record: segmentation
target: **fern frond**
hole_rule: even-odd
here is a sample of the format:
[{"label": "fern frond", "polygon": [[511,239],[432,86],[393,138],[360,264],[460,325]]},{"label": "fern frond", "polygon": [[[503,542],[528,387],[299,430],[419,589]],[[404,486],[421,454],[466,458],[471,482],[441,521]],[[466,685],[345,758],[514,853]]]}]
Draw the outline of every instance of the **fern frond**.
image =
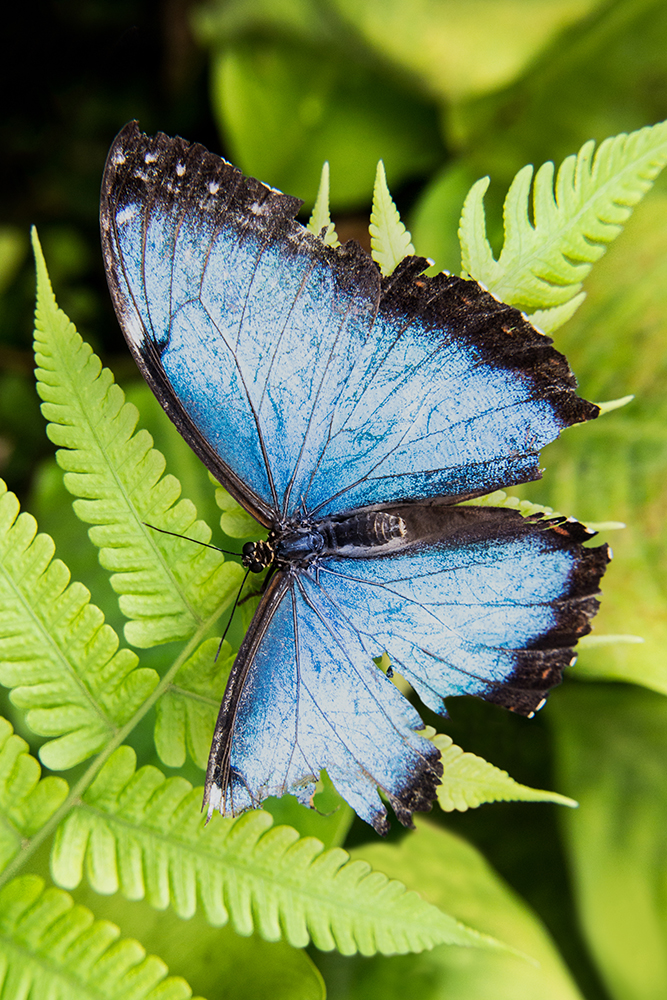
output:
[{"label": "fern frond", "polygon": [[508,494],[501,490],[497,490],[490,494],[470,500],[460,502],[459,506],[480,506],[503,507],[518,510],[524,516],[529,516],[535,514],[543,514],[545,518],[549,518],[561,516],[557,511],[550,507],[530,502]]},{"label": "fern frond", "polygon": [[19,502],[0,479],[0,683],[12,689],[11,702],[27,711],[26,722],[35,733],[53,738],[39,750],[43,764],[58,770],[73,766],[103,748],[152,692],[160,678],[153,669],[139,668],[136,654],[128,649],[118,651],[119,639],[114,630],[104,622],[104,614],[90,602],[90,593],[81,583],[70,583],[70,572],[62,561],[53,558],[55,546],[49,535],[37,534],[37,523],[31,515],[19,512]]},{"label": "fern frond", "polygon": [[263,534],[263,530],[250,514],[242,508],[225,488],[216,484],[215,499],[218,506],[223,512],[220,519],[221,529],[229,536],[235,538],[242,538],[250,535],[257,537]]},{"label": "fern frond", "polygon": [[496,767],[482,758],[462,750],[446,734],[437,734],[431,739],[441,751],[443,767],[442,781],[437,790],[437,798],[442,810],[449,812],[456,810],[462,811],[495,801],[531,801],[552,802],[572,807],[578,806],[575,801],[557,793],[535,789],[521,784],[512,779],[507,772]]},{"label": "fern frond", "polygon": [[383,276],[390,275],[403,258],[415,253],[411,240],[411,235],[402,222],[399,214],[388,188],[383,160],[379,160],[377,167],[369,231],[371,238],[371,253]]},{"label": "fern frond", "polygon": [[[586,142],[577,155],[568,156],[560,166],[554,187],[554,164],[549,162],[542,165],[533,179],[533,167],[528,165],[518,172],[509,189],[504,204],[505,243],[497,262],[487,239],[483,200],[490,180],[486,177],[473,185],[464,203],[459,230],[463,271],[482,283],[494,296],[530,314],[535,323],[548,333],[564,322],[583,300],[582,282],[611,241],[618,236],[633,209],[650,188],[667,161],[667,121],[654,126],[603,140],[594,156],[595,142]],[[529,214],[532,188],[532,221]]]},{"label": "fern frond", "polygon": [[217,658],[219,639],[213,638],[205,641],[183,665],[156,704],[155,745],[160,758],[168,767],[181,767],[186,760],[186,748],[193,761],[202,769],[206,768],[216,721],[228,676],[233,662],[233,655],[229,643],[225,642]]},{"label": "fern frond", "polygon": [[136,756],[130,747],[122,746],[110,757],[91,786],[58,829],[51,867],[57,883],[71,889],[81,882],[84,859],[92,887],[103,894],[121,891],[130,899],[146,898],[158,910],[170,905],[184,919],[195,913],[198,897],[210,923],[222,927],[229,919],[238,933],[248,935],[256,928],[262,937],[275,942],[284,936],[293,946],[304,947],[311,939],[322,951],[336,948],[345,954],[401,953],[424,950],[440,943],[496,947],[498,943],[482,937],[362,862],[350,863],[347,853],[338,848],[325,851],[319,839],[301,838],[291,826],[272,827],[272,816],[263,810],[251,811],[234,820],[217,818],[207,827],[201,811],[202,790],[177,777],[168,779],[151,765],[135,770]]},{"label": "fern frond", "polygon": [[140,648],[190,636],[205,620],[216,617],[238,587],[242,571],[236,562],[225,563],[221,553],[151,530],[146,523],[208,543],[211,529],[196,519],[196,509],[189,500],[179,500],[180,485],[173,475],[163,476],[165,461],[144,429],[135,433],[138,416],[137,408],[125,402],[123,392],[56,304],[36,233],[33,237],[38,279],[35,337],[38,387],[50,439],[60,447],[57,456],[68,490],[79,498],[73,505],[80,519],[95,526],[88,531],[92,542],[100,548],[101,565],[112,571],[111,584],[119,595],[120,610],[131,620],[126,626],[126,638]]},{"label": "fern frond", "polygon": [[62,778],[53,776],[41,777],[41,771],[38,761],[30,755],[27,743],[13,732],[12,724],[0,717],[0,871],[4,871],[8,864],[19,854],[23,842],[33,836],[51,817],[64,801],[68,792],[68,784]]},{"label": "fern frond", "polygon": [[[470,500],[460,502],[459,506],[482,506],[503,507],[517,510],[524,517],[537,514],[542,514],[547,519],[563,517],[560,513],[552,508],[510,495],[501,490],[497,490],[490,494]],[[625,523],[614,521],[596,522],[580,520],[586,527],[595,532],[625,529]]]},{"label": "fern frond", "polygon": [[44,888],[44,880],[32,874],[14,879],[0,890],[0,995],[8,1000],[21,997],[32,1000],[100,1000],[101,996],[109,1000],[186,1000],[193,995],[190,987],[182,977],[167,977],[168,970],[162,959],[148,955],[137,940],[120,938],[120,928],[107,921],[95,920],[91,910],[75,904],[69,894],[54,887]]},{"label": "fern frond", "polygon": [[334,247],[340,246],[337,234],[334,225],[331,221],[329,207],[329,163],[325,161],[322,168],[321,177],[314,208],[306,228],[315,235],[320,237],[325,244]]}]

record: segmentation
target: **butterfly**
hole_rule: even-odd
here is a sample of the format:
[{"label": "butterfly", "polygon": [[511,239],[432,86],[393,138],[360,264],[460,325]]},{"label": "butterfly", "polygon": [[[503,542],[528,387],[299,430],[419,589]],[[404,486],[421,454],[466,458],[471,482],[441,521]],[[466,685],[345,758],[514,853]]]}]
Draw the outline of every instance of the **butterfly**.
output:
[{"label": "butterfly", "polygon": [[355,242],[334,249],[294,220],[302,202],[251,178],[197,144],[160,134],[149,138],[130,122],[110,148],[102,185],[101,232],[108,283],[119,322],[140,370],[179,431],[216,478],[268,533],[268,539],[245,545],[243,563],[252,570],[270,569],[268,583],[230,673],[214,734],[205,786],[207,810],[233,816],[285,792],[310,805],[322,769],[359,816],[383,834],[389,828],[385,800],[406,827],[414,811],[430,809],[442,774],[440,755],[412,704],[374,661],[385,653],[427,707],[445,715],[445,698],[468,693],[531,716],[573,658],[573,644],[589,630],[609,552],[582,546],[594,533],[568,518],[522,517],[516,510],[460,503],[540,476],[539,450],[569,425],[596,418],[599,408],[575,395],[576,382],[565,360],[519,311],[497,300],[477,283],[447,274],[425,277],[426,260],[408,256],[388,278]]}]

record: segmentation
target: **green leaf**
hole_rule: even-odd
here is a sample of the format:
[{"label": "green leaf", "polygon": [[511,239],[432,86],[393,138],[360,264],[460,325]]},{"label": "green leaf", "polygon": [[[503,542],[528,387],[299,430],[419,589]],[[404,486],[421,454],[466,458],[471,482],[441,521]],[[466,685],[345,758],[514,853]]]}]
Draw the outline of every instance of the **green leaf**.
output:
[{"label": "green leaf", "polygon": [[667,981],[667,898],[664,891],[667,866],[667,799],[665,795],[665,761],[667,757],[667,700],[651,692],[623,685],[572,685],[556,693],[550,705],[549,720],[554,723],[559,778],[563,786],[580,801],[580,810],[561,814],[571,865],[573,886],[580,924],[610,997],[632,1000],[654,1000],[662,995]]},{"label": "green leaf", "polygon": [[371,248],[372,256],[384,276],[390,275],[403,258],[415,253],[410,234],[401,220],[388,188],[383,161],[379,160],[377,167],[373,196],[373,202],[369,230],[371,238]]},{"label": "green leaf", "polygon": [[572,300],[581,293],[582,282],[611,241],[618,236],[635,206],[650,188],[667,161],[667,122],[603,140],[594,156],[595,144],[592,140],[584,144],[578,154],[567,157],[560,166],[554,188],[554,165],[548,162],[540,167],[532,185],[532,221],[530,215],[533,167],[529,165],[520,170],[510,186],[504,205],[505,241],[497,262],[487,239],[483,200],[490,179],[479,180],[468,193],[462,212],[459,234],[461,242],[463,271],[478,280],[498,298],[529,313],[539,311],[536,320],[552,329],[547,312],[558,309],[557,320],[562,323],[572,311]]},{"label": "green leaf", "polygon": [[454,912],[459,920],[504,940],[535,962],[506,952],[470,952],[457,948],[438,947],[426,954],[393,958],[389,961],[378,959],[347,959],[344,966],[337,956],[316,956],[326,982],[334,987],[342,976],[346,985],[346,1000],[366,1000],[371,997],[393,1000],[418,997],[422,1000],[583,1000],[554,944],[540,920],[488,864],[474,846],[423,818],[416,818],[416,831],[395,844],[375,841],[362,845],[351,852],[354,859],[364,859],[420,893],[433,904]]},{"label": "green leaf", "polygon": [[310,46],[292,39],[255,36],[215,45],[212,55],[212,94],[213,110],[233,161],[249,174],[310,203],[314,203],[324,160],[331,165],[331,205],[345,208],[366,203],[378,159],[383,156],[391,183],[396,185],[438,163],[442,155],[436,109],[364,60],[350,57],[349,48]]},{"label": "green leaf", "polygon": [[340,246],[334,225],[331,221],[329,209],[329,164],[326,160],[323,165],[318,192],[312,214],[306,228],[315,235],[321,237],[324,243],[333,247]]},{"label": "green leaf", "polygon": [[12,725],[6,720],[0,717],[0,871],[4,871],[8,864],[19,854],[24,842],[41,829],[65,800],[69,787],[62,778],[51,776],[40,778],[41,771],[38,761],[29,754],[29,747],[24,740],[13,734]]},{"label": "green leaf", "polygon": [[634,394],[630,394],[619,398],[619,399],[612,400],[605,402],[600,402],[597,404],[600,409],[600,415],[619,409],[625,406],[635,398]]},{"label": "green leaf", "polygon": [[51,440],[60,447],[57,456],[68,490],[80,498],[74,505],[78,517],[95,525],[88,534],[100,551],[100,562],[113,573],[111,584],[120,595],[121,611],[132,620],[125,626],[127,640],[141,647],[190,636],[197,628],[205,629],[232,597],[242,576],[238,563],[225,563],[221,553],[152,530],[146,523],[205,542],[210,541],[210,529],[197,519],[193,503],[179,499],[180,485],[173,476],[163,476],[165,460],[152,446],[152,439],[145,430],[134,433],[138,415],[134,407],[124,402],[124,393],[56,305],[36,234],[34,240],[38,280],[35,338],[38,386]]},{"label": "green leaf", "polygon": [[249,536],[256,538],[263,535],[265,531],[258,523],[228,492],[224,487],[218,485],[215,494],[215,499],[218,506],[223,512],[220,521],[221,529],[229,536],[235,538],[245,538]]},{"label": "green leaf", "polygon": [[225,641],[218,657],[219,639],[212,638],[205,641],[182,666],[169,686],[156,703],[155,744],[159,757],[169,767],[181,767],[186,760],[186,749],[192,759],[200,768],[206,769],[215,725],[229,673],[234,659],[229,643]]},{"label": "green leaf", "polygon": [[53,878],[66,888],[74,888],[81,881],[84,859],[90,883],[100,893],[114,893],[119,889],[130,899],[146,899],[159,910],[171,904],[178,915],[186,919],[196,911],[198,898],[211,925],[222,926],[230,919],[238,934],[251,934],[254,928],[268,941],[286,940],[298,948],[312,941],[319,949],[364,954],[420,951],[442,942],[497,948],[497,942],[483,938],[363,863],[349,863],[347,853],[338,848],[323,852],[323,845],[315,838],[300,839],[294,828],[272,826],[272,816],[261,810],[248,812],[236,820],[216,818],[207,826],[201,811],[202,790],[179,778],[167,778],[150,765],[135,772],[135,753],[127,746],[119,748],[107,761],[77,807],[72,810],[58,829],[52,860]]},{"label": "green leaf", "polygon": [[583,0],[573,3],[568,0],[478,0],[472,3],[467,0],[423,0],[408,3],[404,0],[332,0],[331,6],[356,30],[378,58],[394,64],[403,73],[417,79],[424,90],[447,102],[457,101],[504,87],[511,83],[566,26],[577,23],[601,0]]},{"label": "green leaf", "polygon": [[26,722],[35,733],[53,738],[39,750],[43,764],[56,769],[68,768],[101,750],[138,709],[160,680],[155,671],[137,667],[137,655],[128,649],[118,650],[119,640],[113,629],[105,623],[103,613],[90,602],[90,593],[81,583],[70,583],[70,573],[62,561],[53,559],[55,547],[51,537],[37,533],[37,523],[28,513],[19,514],[18,499],[0,482],[0,683],[12,689],[12,703],[27,711]]},{"label": "green leaf", "polygon": [[515,801],[552,802],[576,808],[577,803],[571,799],[557,793],[535,789],[521,784],[512,779],[507,772],[496,767],[480,757],[464,751],[445,734],[438,734],[431,738],[441,752],[444,771],[441,784],[437,787],[437,800],[442,809],[447,812],[457,810],[462,812],[489,802],[504,801]]},{"label": "green leaf", "polygon": [[518,510],[524,516],[529,516],[535,514],[542,514],[547,518],[562,516],[556,511],[550,507],[532,502],[507,493],[502,490],[497,490],[484,496],[461,502],[459,506],[483,506],[500,507]]},{"label": "green leaf", "polygon": [[43,879],[29,875],[15,879],[0,890],[0,965],[2,969],[2,995],[13,1000],[20,997],[89,1000],[99,1000],[101,996],[112,1000],[186,1000],[193,994],[185,980],[167,976],[168,968],[158,957],[148,956],[138,941],[120,938],[120,929],[107,921],[96,921],[91,911],[81,906],[76,906],[68,893],[52,887],[45,889]]},{"label": "green leaf", "polygon": [[91,888],[83,885],[74,893],[78,902],[104,912],[106,917],[123,928],[124,933],[137,938],[148,951],[168,956],[171,974],[184,976],[195,991],[217,1000],[325,1000],[325,990],[321,975],[305,950],[293,948],[285,942],[267,942],[256,936],[244,937],[237,934],[229,924],[225,928],[211,927],[200,912],[185,922],[171,910],[159,911],[152,908],[144,901],[128,901],[120,893],[102,899]]}]

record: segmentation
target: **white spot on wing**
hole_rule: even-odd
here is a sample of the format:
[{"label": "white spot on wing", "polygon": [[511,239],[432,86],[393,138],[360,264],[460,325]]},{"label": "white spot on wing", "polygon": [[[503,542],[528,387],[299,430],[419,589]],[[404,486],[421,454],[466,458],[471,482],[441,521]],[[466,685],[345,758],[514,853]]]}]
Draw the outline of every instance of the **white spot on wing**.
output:
[{"label": "white spot on wing", "polygon": [[185,175],[186,169],[185,165],[182,163],[178,163],[176,166],[176,172],[177,176],[181,177]]},{"label": "white spot on wing", "polygon": [[214,195],[218,192],[220,188],[220,184],[216,181],[210,181],[208,185],[208,189],[210,194]]},{"label": "white spot on wing", "polygon": [[218,786],[213,785],[210,790],[208,800],[208,809],[207,816],[209,821],[213,813],[216,809],[221,811],[222,791]]},{"label": "white spot on wing", "polygon": [[119,166],[125,163],[126,158],[122,150],[117,150],[114,154],[112,158],[112,162],[115,166]]},{"label": "white spot on wing", "polygon": [[120,211],[116,216],[116,221],[117,225],[121,226],[133,219],[137,213],[137,204],[129,204]]},{"label": "white spot on wing", "polygon": [[145,154],[144,161],[147,164],[155,163],[158,159],[158,153],[154,151],[150,151]]},{"label": "white spot on wing", "polygon": [[140,350],[145,340],[145,333],[143,325],[135,311],[131,309],[123,311],[122,322],[123,330],[127,339],[136,347]]}]

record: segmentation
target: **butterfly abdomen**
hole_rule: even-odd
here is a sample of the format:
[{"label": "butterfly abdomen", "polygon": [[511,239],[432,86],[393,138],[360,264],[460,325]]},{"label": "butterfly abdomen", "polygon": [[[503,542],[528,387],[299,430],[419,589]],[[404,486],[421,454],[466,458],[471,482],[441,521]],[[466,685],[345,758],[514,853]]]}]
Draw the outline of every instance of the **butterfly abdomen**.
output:
[{"label": "butterfly abdomen", "polygon": [[363,548],[379,546],[406,535],[406,524],[400,516],[380,511],[359,513],[343,519],[329,519],[318,523],[317,528],[325,540],[325,546],[328,551],[334,551],[350,546]]},{"label": "butterfly abdomen", "polygon": [[[328,518],[311,525],[297,526],[275,531],[270,537],[269,544],[277,564],[303,566],[319,556],[330,555],[344,549],[349,556],[351,549],[365,550],[378,547],[405,536],[407,532],[405,521],[398,515],[376,511],[350,515],[346,517]],[[256,555],[254,543],[248,543],[244,550],[245,566],[251,565],[248,561]]]}]

